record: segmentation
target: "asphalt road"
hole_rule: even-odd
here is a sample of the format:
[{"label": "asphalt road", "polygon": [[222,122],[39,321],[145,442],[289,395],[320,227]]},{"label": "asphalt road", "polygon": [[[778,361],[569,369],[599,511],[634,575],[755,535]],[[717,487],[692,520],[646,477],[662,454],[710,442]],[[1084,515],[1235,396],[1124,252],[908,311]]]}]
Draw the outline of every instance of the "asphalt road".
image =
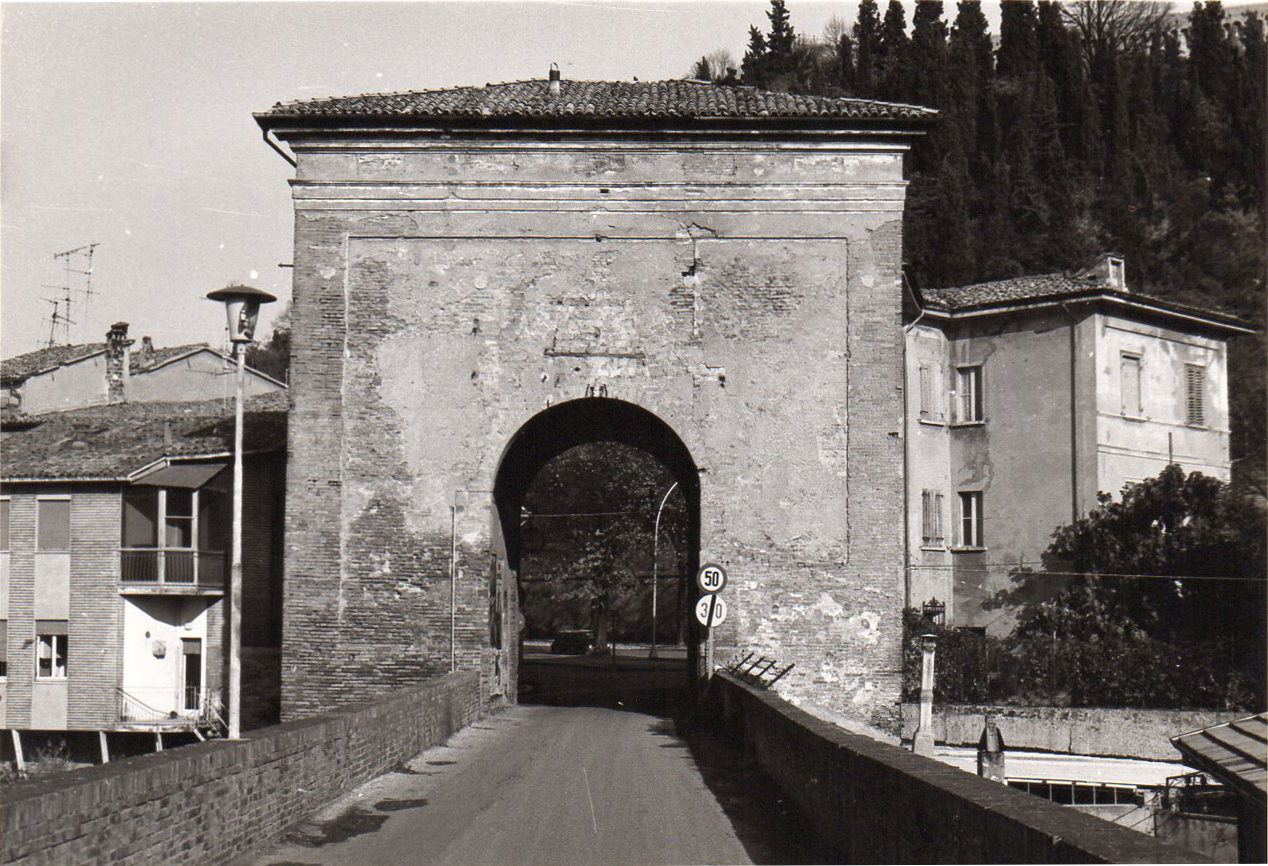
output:
[{"label": "asphalt road", "polygon": [[[431,749],[332,805],[288,837],[288,842],[249,862],[263,866],[310,864],[481,864],[707,864],[789,862],[745,825],[772,819],[769,807],[751,803],[747,819],[741,800],[753,797],[752,783],[700,765],[670,719],[603,707],[519,706],[464,728],[444,746]],[[709,760],[725,764],[729,758],[715,754]]]}]

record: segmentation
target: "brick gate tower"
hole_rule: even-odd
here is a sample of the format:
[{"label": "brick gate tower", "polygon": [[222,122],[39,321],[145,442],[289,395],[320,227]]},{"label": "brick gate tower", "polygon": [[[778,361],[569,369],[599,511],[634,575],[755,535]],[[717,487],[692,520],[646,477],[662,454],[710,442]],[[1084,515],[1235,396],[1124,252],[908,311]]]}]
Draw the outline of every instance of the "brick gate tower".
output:
[{"label": "brick gate tower", "polygon": [[283,715],[289,719],[453,669],[480,669],[486,701],[515,700],[517,508],[536,468],[566,447],[595,439],[626,441],[653,452],[684,484],[693,512],[693,562],[716,561],[728,567],[730,616],[718,633],[718,659],[756,649],[797,666],[778,686],[784,695],[875,725],[893,721],[900,689],[903,525],[900,287],[904,154],[933,111],[855,99],[798,96],[692,82],[564,82],[556,78],[476,87],[286,103],[255,116],[264,130],[290,148],[295,157],[292,399],[287,495]]}]

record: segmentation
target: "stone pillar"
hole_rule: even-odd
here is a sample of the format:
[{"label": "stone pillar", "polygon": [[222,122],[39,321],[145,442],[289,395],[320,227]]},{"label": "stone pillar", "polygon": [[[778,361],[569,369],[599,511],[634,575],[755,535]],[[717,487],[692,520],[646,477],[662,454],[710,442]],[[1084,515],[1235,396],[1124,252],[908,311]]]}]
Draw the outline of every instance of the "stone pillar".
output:
[{"label": "stone pillar", "polygon": [[979,776],[1002,783],[1006,783],[1005,768],[1004,742],[992,716],[988,715],[985,718],[984,728],[979,741],[977,756],[977,772]]},{"label": "stone pillar", "polygon": [[913,751],[918,754],[932,756],[934,752],[934,739],[932,727],[932,712],[935,656],[937,637],[933,634],[926,634],[921,636],[922,660],[922,678],[920,698],[920,715],[919,724],[914,736]]},{"label": "stone pillar", "polygon": [[130,362],[130,347],[134,341],[127,339],[128,323],[119,322],[112,325],[106,336],[106,390],[108,402],[120,402],[126,399],[126,391]]}]

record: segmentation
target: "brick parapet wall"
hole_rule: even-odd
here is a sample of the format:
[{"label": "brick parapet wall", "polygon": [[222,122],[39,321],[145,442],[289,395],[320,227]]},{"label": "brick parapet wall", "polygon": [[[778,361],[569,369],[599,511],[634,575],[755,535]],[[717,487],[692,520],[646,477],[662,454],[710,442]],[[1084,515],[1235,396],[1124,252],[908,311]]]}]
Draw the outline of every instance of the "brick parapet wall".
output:
[{"label": "brick parapet wall", "polygon": [[831,862],[1048,862],[1201,862],[1199,855],[1121,826],[1061,806],[880,741],[849,732],[797,709],[776,695],[754,688],[723,673],[713,678],[710,698],[727,731],[741,740],[780,787],[800,805],[829,849],[825,858]]},{"label": "brick parapet wall", "polygon": [[372,702],[251,732],[238,742],[213,741],[51,776],[8,788],[0,807],[0,862],[13,864],[89,863],[111,866],[118,864],[220,864],[274,840],[308,813],[452,734],[480,716],[479,675],[472,672],[450,675]]}]

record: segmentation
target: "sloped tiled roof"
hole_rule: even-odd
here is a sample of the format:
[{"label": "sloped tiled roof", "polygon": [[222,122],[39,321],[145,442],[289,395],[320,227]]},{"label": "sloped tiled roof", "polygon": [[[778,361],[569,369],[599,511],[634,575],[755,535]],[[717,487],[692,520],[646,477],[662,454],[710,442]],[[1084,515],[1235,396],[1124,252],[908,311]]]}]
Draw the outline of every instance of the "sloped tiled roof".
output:
[{"label": "sloped tiled roof", "polygon": [[212,348],[205,342],[172,347],[156,348],[152,355],[147,356],[134,348],[131,354],[130,370],[134,373],[162,364],[172,359],[198,350]]},{"label": "sloped tiled roof", "polygon": [[1111,288],[1095,275],[1056,273],[1018,277],[957,287],[921,289],[920,295],[926,308],[952,313],[1030,301],[1041,302],[1046,299],[1080,299],[1103,296],[1142,304],[1157,310],[1197,316],[1243,331],[1250,330],[1249,324],[1225,312],[1177,302],[1142,293]]},{"label": "sloped tiled roof", "polygon": [[545,118],[558,117],[646,119],[665,118],[710,119],[811,118],[886,119],[916,120],[934,117],[936,111],[923,107],[861,99],[776,93],[743,86],[724,86],[693,80],[674,80],[639,82],[561,80],[559,95],[551,95],[548,80],[540,79],[468,87],[329,98],[280,103],[256,116],[260,119],[307,116],[351,116],[457,118]]},{"label": "sloped tiled roof", "polygon": [[1095,289],[1106,288],[1093,277],[1078,277],[1060,273],[1026,276],[956,287],[923,289],[922,294],[927,306],[951,310],[977,307],[991,304],[1036,299],[1047,296],[1064,295]]},{"label": "sloped tiled roof", "polygon": [[[199,456],[232,451],[234,421],[232,402],[211,401],[200,403],[122,403],[42,415],[6,425],[0,436],[4,459],[0,469],[0,480],[56,480],[120,479],[166,456]],[[245,415],[245,450],[258,451],[284,447],[286,434],[287,395],[269,394],[247,400]]]},{"label": "sloped tiled roof", "polygon": [[1268,798],[1268,712],[1214,726],[1172,738],[1172,742],[1185,758],[1186,763],[1214,776],[1223,783],[1263,802]]},{"label": "sloped tiled roof", "polygon": [[47,347],[0,361],[0,380],[7,382],[16,382],[42,371],[72,361],[97,354],[105,349],[105,343],[82,344]]}]

